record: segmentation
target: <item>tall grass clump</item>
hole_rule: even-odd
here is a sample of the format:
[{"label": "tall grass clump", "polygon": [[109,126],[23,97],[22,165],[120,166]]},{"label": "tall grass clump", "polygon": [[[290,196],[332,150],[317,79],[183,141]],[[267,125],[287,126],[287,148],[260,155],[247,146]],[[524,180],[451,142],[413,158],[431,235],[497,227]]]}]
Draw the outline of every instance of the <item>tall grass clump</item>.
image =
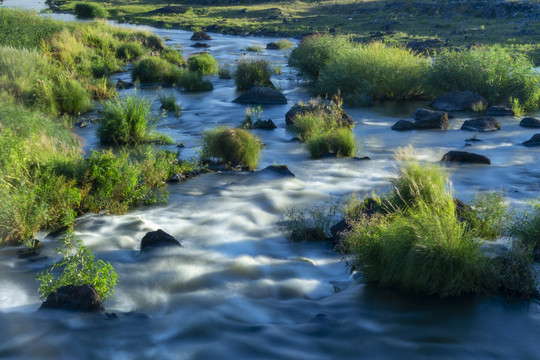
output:
[{"label": "tall grass clump", "polygon": [[238,90],[246,90],[256,86],[262,86],[274,88],[274,86],[270,80],[272,74],[272,70],[267,62],[261,59],[252,59],[244,58],[239,61],[236,69],[234,73],[235,84],[236,84]]},{"label": "tall grass clump", "polygon": [[101,119],[97,134],[102,144],[112,144],[116,145],[137,144],[152,142],[158,142],[173,143],[172,139],[154,132],[159,118],[152,116],[151,109],[152,104],[150,100],[137,94],[133,94],[120,99],[113,99],[106,102],[100,111]]},{"label": "tall grass clump", "polygon": [[508,229],[509,236],[514,240],[519,247],[525,248],[531,250],[537,259],[540,258],[539,254],[540,250],[540,203],[533,203],[530,209],[522,211],[522,212],[514,216],[514,218]]},{"label": "tall grass clump", "polygon": [[535,72],[531,63],[524,57],[513,57],[503,49],[487,48],[477,48],[466,51],[446,51],[434,58],[426,79],[427,86],[435,96],[453,90],[467,90],[474,91],[485,97],[491,103],[513,103],[527,111],[537,109],[540,105],[540,75]]},{"label": "tall grass clump", "polygon": [[185,64],[185,60],[181,52],[183,48],[179,47],[169,48],[170,47],[165,47],[161,52],[160,57],[170,63],[174,65],[183,65]]},{"label": "tall grass clump", "polygon": [[211,82],[204,80],[203,75],[199,72],[194,72],[189,70],[185,70],[181,75],[176,85],[181,88],[187,91],[197,92],[204,91],[209,91],[213,90],[213,86]]},{"label": "tall grass clump", "polygon": [[203,74],[217,74],[219,68],[216,59],[208,53],[204,52],[200,53],[191,55],[188,59],[188,66],[189,70],[193,72],[197,72]]},{"label": "tall grass clump", "polygon": [[347,49],[353,46],[347,37],[340,36],[323,35],[319,34],[303,38],[301,42],[292,52],[289,58],[289,65],[298,69],[312,80],[316,80],[321,70],[334,56]]},{"label": "tall grass clump", "polygon": [[334,95],[340,91],[345,101],[353,104],[356,99],[369,95],[374,99],[382,99],[403,100],[417,98],[423,94],[423,81],[429,67],[429,61],[403,48],[387,46],[381,43],[373,43],[362,45],[346,46],[333,55],[320,70],[316,86],[317,93]]},{"label": "tall grass clump", "polygon": [[146,57],[136,63],[132,71],[132,78],[135,82],[137,80],[143,83],[161,83],[169,85],[177,83],[182,75],[182,71],[176,66],[171,64],[165,60],[157,57]]},{"label": "tall grass clump", "polygon": [[75,13],[77,17],[82,18],[86,18],[90,19],[97,18],[108,18],[108,12],[102,5],[93,3],[77,3],[74,8]]},{"label": "tall grass clump", "polygon": [[129,61],[137,59],[145,54],[145,49],[140,43],[136,42],[124,42],[119,45],[116,49],[116,57],[120,59]]},{"label": "tall grass clump", "polygon": [[202,159],[214,159],[221,163],[228,163],[233,166],[240,165],[245,166],[252,170],[256,168],[262,147],[262,142],[258,137],[243,129],[232,129],[222,127],[208,130],[204,133],[201,141],[202,145],[201,154]]},{"label": "tall grass clump", "polygon": [[279,39],[274,42],[274,44],[276,44],[279,49],[289,49],[293,47],[294,43],[291,41],[287,39]]},{"label": "tall grass clump", "polygon": [[176,102],[176,99],[173,93],[168,94],[168,95],[163,92],[161,92],[158,96],[159,101],[161,105],[160,109],[167,111],[172,112],[177,116],[179,116],[182,109],[180,105]]}]

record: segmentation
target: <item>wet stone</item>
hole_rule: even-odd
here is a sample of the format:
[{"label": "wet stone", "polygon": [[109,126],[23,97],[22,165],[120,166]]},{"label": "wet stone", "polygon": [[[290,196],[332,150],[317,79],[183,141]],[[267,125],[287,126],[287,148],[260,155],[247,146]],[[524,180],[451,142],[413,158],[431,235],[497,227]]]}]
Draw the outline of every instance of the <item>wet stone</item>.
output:
[{"label": "wet stone", "polygon": [[490,159],[483,155],[478,154],[469,152],[461,151],[450,151],[443,156],[441,160],[443,162],[453,162],[466,163],[483,164],[487,164],[487,165],[491,164]]},{"label": "wet stone", "polygon": [[141,247],[140,251],[142,252],[153,249],[153,248],[164,247],[176,246],[180,247],[182,246],[178,240],[171,235],[165,232],[161,228],[156,231],[148,232],[141,241]]},{"label": "wet stone", "polygon": [[95,312],[102,311],[104,308],[99,294],[90,284],[85,284],[80,286],[68,285],[59,288],[48,296],[46,300],[41,305],[40,309],[55,309],[88,312]]},{"label": "wet stone", "polygon": [[540,128],[540,119],[532,117],[528,117],[523,119],[522,119],[519,125],[526,128]]}]

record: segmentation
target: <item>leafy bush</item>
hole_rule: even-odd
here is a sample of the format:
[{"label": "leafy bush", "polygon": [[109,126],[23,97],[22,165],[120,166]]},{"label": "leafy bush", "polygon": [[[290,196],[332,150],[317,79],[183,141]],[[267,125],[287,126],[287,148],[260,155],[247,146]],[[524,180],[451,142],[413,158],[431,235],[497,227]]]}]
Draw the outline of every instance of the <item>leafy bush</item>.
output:
[{"label": "leafy bush", "polygon": [[182,75],[182,71],[165,60],[157,57],[147,57],[136,63],[132,71],[132,80],[137,80],[143,83],[154,83],[159,82],[171,85],[177,83]]},{"label": "leafy bush", "polygon": [[76,16],[80,18],[107,18],[108,14],[107,10],[99,4],[91,3],[77,3],[74,8]]},{"label": "leafy bush", "polygon": [[213,86],[211,82],[204,80],[202,74],[198,72],[194,72],[187,70],[182,73],[176,85],[188,91],[209,91],[213,90]]},{"label": "leafy bush", "polygon": [[267,62],[261,59],[249,59],[243,58],[238,63],[234,76],[236,85],[239,90],[246,90],[256,86],[264,86],[273,88],[274,87],[270,79],[272,74],[272,70]]},{"label": "leafy bush", "polygon": [[375,99],[390,99],[399,100],[416,98],[423,94],[423,82],[429,66],[428,60],[412,53],[408,50],[396,47],[390,47],[380,43],[373,43],[364,45],[346,46],[331,57],[321,69],[316,85],[317,93],[334,95],[340,92],[345,100],[350,103],[354,103],[357,98],[361,98],[367,95]]},{"label": "leafy bush", "polygon": [[101,119],[97,134],[102,144],[114,144],[118,145],[129,144],[137,144],[164,140],[168,143],[173,143],[172,139],[165,139],[154,131],[156,125],[159,118],[152,117],[151,110],[151,101],[136,94],[119,99],[113,99],[106,102],[100,110]]},{"label": "leafy bush", "polygon": [[124,42],[119,45],[116,49],[116,57],[123,60],[133,60],[138,58],[145,54],[145,50],[141,44],[137,42]]},{"label": "leafy bush", "polygon": [[469,90],[474,91],[485,97],[491,103],[510,102],[512,98],[526,111],[537,109],[540,104],[540,76],[535,72],[531,63],[524,57],[513,57],[503,49],[485,48],[457,52],[448,51],[441,54],[434,59],[427,77],[427,85],[435,95],[454,90]]},{"label": "leafy bush", "polygon": [[352,47],[352,45],[347,37],[336,37],[329,35],[319,35],[321,34],[305,37],[299,45],[292,52],[289,58],[289,65],[298,69],[312,80],[316,80],[318,77],[321,70],[333,56]]},{"label": "leafy bush", "polygon": [[194,54],[188,58],[188,66],[189,70],[193,72],[197,72],[201,74],[216,74],[218,71],[218,64],[214,57],[213,57],[208,53],[204,52],[202,53]]},{"label": "leafy bush", "polygon": [[231,129],[223,127],[209,130],[203,134],[201,142],[202,144],[201,155],[202,159],[209,159],[214,158],[220,162],[230,163],[234,166],[238,164],[245,166],[252,170],[256,168],[261,150],[262,146],[260,139],[246,130],[238,129]]},{"label": "leafy bush", "polygon": [[[101,260],[97,260],[94,255],[83,243],[80,239],[76,239],[72,233],[68,233],[64,238],[62,247],[57,249],[60,254],[63,254],[63,260],[59,262],[55,262],[50,269],[37,275],[36,279],[40,282],[39,293],[42,300],[46,299],[48,295],[63,286],[69,285],[80,286],[86,284],[92,285],[99,294],[103,301],[113,297],[114,291],[117,281],[118,276],[111,265]],[[62,269],[62,273],[57,279],[53,273],[56,268]]]}]

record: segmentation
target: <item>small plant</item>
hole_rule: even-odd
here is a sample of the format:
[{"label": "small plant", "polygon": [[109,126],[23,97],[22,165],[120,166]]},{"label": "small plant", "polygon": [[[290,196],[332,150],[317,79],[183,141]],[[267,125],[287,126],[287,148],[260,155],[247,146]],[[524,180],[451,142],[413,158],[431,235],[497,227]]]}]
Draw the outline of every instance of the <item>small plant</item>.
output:
[{"label": "small plant", "polygon": [[116,57],[120,59],[129,61],[137,59],[145,54],[145,50],[141,44],[137,42],[126,42],[119,45],[116,49]]},{"label": "small plant", "polygon": [[248,59],[244,58],[239,61],[234,76],[236,85],[239,90],[246,90],[256,86],[261,86],[274,87],[270,79],[272,74],[272,70],[267,62],[261,59]]},{"label": "small plant", "polygon": [[153,83],[160,82],[171,85],[176,83],[183,72],[175,66],[169,63],[165,60],[157,57],[146,57],[135,64],[135,65],[132,71],[132,79],[135,81],[139,81],[143,83]]},{"label": "small plant", "polygon": [[471,104],[471,107],[472,111],[477,112],[484,112],[487,108],[488,104],[482,101],[478,101],[478,102]]},{"label": "small plant", "polygon": [[218,73],[219,78],[224,79],[230,79],[232,78],[231,71],[230,67],[226,66],[220,66]]},{"label": "small plant", "polygon": [[182,74],[176,84],[179,87],[183,88],[187,91],[209,91],[213,90],[213,86],[211,82],[204,80],[202,74],[199,72],[194,72],[189,70],[185,70]]},{"label": "small plant", "polygon": [[179,116],[182,109],[180,105],[178,105],[174,96],[175,95],[171,93],[167,95],[163,92],[161,92],[158,96],[161,105],[160,109],[171,112],[174,112],[176,116]]},{"label": "small plant", "polygon": [[[39,292],[41,300],[45,300],[50,294],[62,286],[71,285],[78,286],[86,284],[91,285],[99,294],[103,301],[113,297],[114,291],[118,277],[110,263],[95,259],[94,255],[83,243],[80,239],[75,238],[74,234],[70,232],[64,237],[62,247],[57,249],[59,254],[63,254],[63,260],[59,262],[54,263],[50,269],[37,275],[36,278],[40,283]],[[62,269],[62,273],[58,278],[53,273],[56,268]]]},{"label": "small plant", "polygon": [[471,228],[472,231],[479,237],[485,239],[494,239],[503,234],[505,230],[505,225],[509,219],[509,217],[506,204],[505,204],[501,193],[490,193],[486,194],[481,194],[475,197],[471,203],[470,209],[466,209],[463,215]]},{"label": "small plant", "polygon": [[274,42],[278,47],[280,49],[291,49],[294,44],[293,42],[287,39],[279,39]]},{"label": "small plant", "polygon": [[218,64],[215,58],[208,53],[204,52],[202,53],[194,54],[188,58],[188,67],[191,72],[196,72],[204,75],[207,74],[216,74],[218,71]]},{"label": "small plant", "polygon": [[247,50],[245,51],[254,52],[262,52],[264,50],[264,46],[261,44],[252,44],[244,48]]},{"label": "small plant", "polygon": [[515,217],[508,229],[509,236],[514,240],[518,247],[531,249],[533,252],[540,250],[540,203],[533,203],[530,210],[525,210],[515,216]]},{"label": "small plant", "polygon": [[509,98],[509,102],[511,106],[512,111],[514,112],[514,116],[516,116],[521,117],[525,115],[526,111],[526,110],[522,104],[521,105],[519,99],[511,97]]},{"label": "small plant", "polygon": [[185,60],[181,53],[182,50],[178,48],[171,48],[165,47],[161,52],[160,57],[165,60],[171,64],[176,65],[183,65],[185,64]]},{"label": "small plant", "polygon": [[91,18],[89,19],[98,18],[107,18],[108,14],[107,10],[102,6],[98,4],[90,3],[77,3],[74,8],[76,16],[80,18]]},{"label": "small plant", "polygon": [[324,241],[331,237],[330,229],[335,221],[337,210],[338,208],[336,204],[329,203],[325,203],[304,210],[300,210],[294,205],[287,208],[284,214],[285,220],[281,229],[285,236],[291,240],[296,242],[303,241]]},{"label": "small plant", "polygon": [[262,113],[263,111],[260,106],[257,106],[257,108],[253,108],[248,106],[245,111],[246,117],[241,123],[239,127],[239,128],[246,129],[251,129],[256,122],[262,120]]},{"label": "small plant", "polygon": [[214,158],[219,162],[226,163],[230,163],[234,166],[239,164],[247,167],[251,170],[256,168],[262,147],[262,143],[260,139],[248,131],[241,129],[231,129],[223,127],[209,130],[204,133],[201,141],[202,143],[201,155],[202,159],[209,159]]}]

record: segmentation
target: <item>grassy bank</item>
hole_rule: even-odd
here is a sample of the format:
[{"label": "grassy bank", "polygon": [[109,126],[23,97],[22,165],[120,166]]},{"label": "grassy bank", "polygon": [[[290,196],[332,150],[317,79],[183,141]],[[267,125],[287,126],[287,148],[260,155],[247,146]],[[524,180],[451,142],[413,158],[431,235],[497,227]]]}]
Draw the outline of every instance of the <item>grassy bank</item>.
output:
[{"label": "grassy bank", "polygon": [[[536,39],[540,25],[531,15],[539,12],[536,3],[527,4],[523,1],[512,2],[509,6],[491,1],[471,1],[467,2],[449,1],[434,2],[420,1],[395,2],[390,0],[352,2],[345,0],[258,2],[240,1],[234,4],[218,0],[210,0],[202,2],[186,1],[175,1],[172,7],[168,1],[145,0],[134,3],[128,0],[91,0],[87,3],[98,3],[108,10],[110,18],[137,24],[149,24],[170,28],[205,28],[212,31],[234,34],[254,34],[280,36],[297,36],[314,32],[352,34],[358,41],[370,41],[374,39],[406,45],[418,50],[452,48],[465,48],[473,44],[493,45],[499,44],[521,54],[525,54],[540,63],[540,46]],[[59,7],[63,11],[73,12],[78,0],[68,0]]]}]

